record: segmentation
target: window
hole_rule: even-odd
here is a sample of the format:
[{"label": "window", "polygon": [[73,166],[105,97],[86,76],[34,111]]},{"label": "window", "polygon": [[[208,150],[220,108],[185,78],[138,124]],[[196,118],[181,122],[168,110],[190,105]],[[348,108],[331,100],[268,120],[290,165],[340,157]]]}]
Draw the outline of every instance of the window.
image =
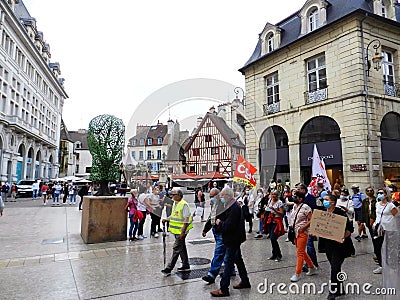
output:
[{"label": "window", "polygon": [[200,152],[198,148],[194,148],[196,149],[192,149],[193,156],[199,156],[200,154]]},{"label": "window", "polygon": [[212,147],[211,150],[211,154],[214,155],[219,153],[219,148],[217,147]]},{"label": "window", "polygon": [[325,55],[322,55],[318,57],[313,59],[312,59],[307,62],[307,66],[308,86],[308,92],[312,92],[317,90],[324,89],[327,87],[326,67],[325,64]]},{"label": "window", "polygon": [[212,138],[211,135],[205,135],[205,142],[211,142]]},{"label": "window", "polygon": [[266,93],[267,101],[266,101],[268,105],[278,102],[279,102],[279,88],[278,75],[277,73],[275,74],[270,76],[266,78]]},{"label": "window", "polygon": [[267,51],[268,53],[273,51],[274,49],[274,35],[271,33],[267,38]]},{"label": "window", "polygon": [[143,151],[139,151],[139,160],[143,160],[144,159],[144,155]]},{"label": "window", "polygon": [[139,143],[140,145],[144,145],[144,140],[145,139],[141,138]]},{"label": "window", "polygon": [[147,141],[147,143],[148,145],[152,145],[152,138],[148,138]]},{"label": "window", "polygon": [[161,158],[161,150],[157,150],[157,159],[160,160]]},{"label": "window", "polygon": [[318,28],[319,17],[319,13],[317,9],[313,9],[315,10],[312,10],[309,16],[309,26],[310,32],[313,31]]},{"label": "window", "polygon": [[153,151],[149,150],[147,152],[147,160],[151,160],[152,158],[152,152]]},{"label": "window", "polygon": [[135,156],[136,152],[134,151],[132,151],[131,154],[132,158],[135,159],[136,159],[136,154]]},{"label": "window", "polygon": [[383,17],[387,17],[387,9],[385,4],[383,0],[381,2],[381,14]]},{"label": "window", "polygon": [[202,166],[201,164],[201,170],[202,172],[206,172],[207,171],[207,167],[204,163]]},{"label": "window", "polygon": [[157,140],[157,144],[160,145],[162,144],[163,140],[160,136]]},{"label": "window", "polygon": [[132,142],[132,146],[136,146],[136,139],[133,139]]},{"label": "window", "polygon": [[382,63],[383,77],[384,89],[385,95],[394,96],[398,96],[398,91],[396,88],[394,72],[394,67],[393,54],[390,52],[386,51],[382,51],[383,58]]}]

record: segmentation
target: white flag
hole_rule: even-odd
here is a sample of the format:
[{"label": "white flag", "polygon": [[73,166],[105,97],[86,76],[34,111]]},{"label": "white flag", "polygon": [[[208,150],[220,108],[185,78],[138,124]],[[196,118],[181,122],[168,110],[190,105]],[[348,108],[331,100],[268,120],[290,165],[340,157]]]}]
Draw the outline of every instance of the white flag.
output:
[{"label": "white flag", "polygon": [[326,170],[325,167],[325,163],[321,159],[318,153],[318,151],[316,145],[314,144],[313,154],[312,171],[312,177],[314,178],[310,185],[314,189],[316,189],[316,183],[320,182],[324,184],[324,189],[330,191],[331,189],[331,185],[327,176]]}]

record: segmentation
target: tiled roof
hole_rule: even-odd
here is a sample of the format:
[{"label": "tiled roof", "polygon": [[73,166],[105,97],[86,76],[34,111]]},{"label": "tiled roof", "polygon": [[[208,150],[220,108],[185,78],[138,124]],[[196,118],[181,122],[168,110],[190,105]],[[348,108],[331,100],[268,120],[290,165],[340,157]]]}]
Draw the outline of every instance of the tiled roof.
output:
[{"label": "tiled roof", "polygon": [[81,148],[78,149],[80,150],[89,150],[87,136],[88,138],[88,132],[86,131],[69,131],[69,134],[71,138],[74,143],[78,141],[81,142]]},{"label": "tiled roof", "polygon": [[65,140],[70,142],[74,142],[73,141],[71,137],[63,120],[62,118],[61,122],[60,131],[60,138],[61,140]]},{"label": "tiled roof", "polygon": [[[255,48],[251,56],[245,64],[239,71],[243,72],[246,67],[254,63],[260,59],[269,55],[300,39],[316,32],[318,29],[307,34],[300,35],[301,27],[300,10],[274,25],[281,29],[281,42],[279,48],[272,52],[261,56],[261,40],[259,39]],[[319,28],[323,28],[339,19],[356,11],[363,11],[373,14],[373,5],[371,0],[330,0],[326,10],[327,18],[327,24]],[[396,12],[397,20],[400,20],[400,7],[397,3],[395,8]]]}]

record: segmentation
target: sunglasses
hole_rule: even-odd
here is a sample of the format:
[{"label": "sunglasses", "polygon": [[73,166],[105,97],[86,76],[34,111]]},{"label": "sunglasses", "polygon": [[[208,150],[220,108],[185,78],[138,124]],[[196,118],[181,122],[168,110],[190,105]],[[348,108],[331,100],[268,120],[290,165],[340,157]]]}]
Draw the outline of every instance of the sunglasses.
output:
[{"label": "sunglasses", "polygon": [[171,193],[170,195],[174,196],[179,194],[175,193]]},{"label": "sunglasses", "polygon": [[373,190],[371,189],[369,189],[365,191],[369,192],[373,192]]},{"label": "sunglasses", "polygon": [[384,194],[383,192],[377,192],[377,195]]}]

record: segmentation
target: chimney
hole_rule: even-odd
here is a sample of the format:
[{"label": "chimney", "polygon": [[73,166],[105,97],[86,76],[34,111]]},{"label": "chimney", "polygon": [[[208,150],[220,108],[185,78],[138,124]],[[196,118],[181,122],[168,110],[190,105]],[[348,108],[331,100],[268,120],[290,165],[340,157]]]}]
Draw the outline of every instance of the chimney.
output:
[{"label": "chimney", "polygon": [[199,127],[201,123],[203,120],[203,119],[200,115],[197,119],[197,127]]},{"label": "chimney", "polygon": [[215,108],[213,105],[209,110],[209,111],[211,114],[215,114]]}]

